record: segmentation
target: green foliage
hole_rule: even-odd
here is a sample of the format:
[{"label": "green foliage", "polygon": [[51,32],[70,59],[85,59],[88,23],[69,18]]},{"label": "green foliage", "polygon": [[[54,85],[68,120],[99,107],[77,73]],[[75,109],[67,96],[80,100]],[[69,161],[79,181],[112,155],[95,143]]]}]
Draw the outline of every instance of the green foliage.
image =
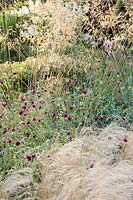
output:
[{"label": "green foliage", "polygon": [[[28,56],[30,56],[34,55],[30,42],[28,39],[24,40],[23,39],[20,34],[20,33],[23,29],[23,26],[25,22],[29,22],[31,17],[31,15],[22,15],[24,16],[12,15],[11,13],[12,7],[11,7],[7,9],[5,13],[7,14],[5,15],[6,21],[6,25],[7,33],[6,38],[1,41],[0,42],[0,63],[3,63],[4,57],[4,40],[6,40],[7,47],[8,51],[8,61],[10,62],[17,61],[21,61],[25,60]],[[0,31],[2,35],[2,13],[0,13]],[[19,7],[21,8],[19,3]],[[22,3],[21,7],[23,5]]]},{"label": "green foliage", "polygon": [[[32,67],[31,67],[27,64],[25,62],[23,63],[15,63],[11,65],[9,64],[0,65],[0,76],[3,84],[0,87],[3,92],[8,95],[8,93],[12,94],[13,93],[11,92],[15,90],[17,92],[24,92],[28,90],[33,84],[34,80],[34,75]],[[12,95],[9,97],[14,96]]]},{"label": "green foliage", "polygon": [[124,0],[117,0],[116,7],[116,13],[119,14],[122,12],[126,13],[124,12],[126,12],[126,8],[125,5]]}]

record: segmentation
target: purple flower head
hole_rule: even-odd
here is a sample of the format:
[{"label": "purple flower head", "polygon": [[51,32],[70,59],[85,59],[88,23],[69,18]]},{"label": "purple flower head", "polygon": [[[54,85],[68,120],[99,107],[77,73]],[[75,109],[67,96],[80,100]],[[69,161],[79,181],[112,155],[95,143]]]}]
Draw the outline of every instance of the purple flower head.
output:
[{"label": "purple flower head", "polygon": [[8,130],[7,128],[3,128],[2,133],[5,134],[9,131]]},{"label": "purple flower head", "polygon": [[35,108],[37,106],[34,104],[32,104],[32,107]]},{"label": "purple flower head", "polygon": [[56,117],[56,112],[53,112],[52,115],[52,117]]},{"label": "purple flower head", "polygon": [[66,94],[67,89],[65,86],[63,89]]},{"label": "purple flower head", "polygon": [[122,121],[126,121],[126,118],[124,117],[122,117]]},{"label": "purple flower head", "polygon": [[99,119],[99,117],[97,115],[95,118],[94,116],[94,121],[98,121]]},{"label": "purple flower head", "polygon": [[15,130],[14,126],[11,130],[12,130],[13,133]]},{"label": "purple flower head", "polygon": [[26,105],[23,105],[22,108],[24,110],[28,109],[27,108]]},{"label": "purple flower head", "polygon": [[85,90],[82,90],[82,94],[87,94],[87,90],[83,89]]},{"label": "purple flower head", "polygon": [[28,133],[27,131],[25,134],[26,137],[29,137],[30,135],[29,131]]},{"label": "purple flower head", "polygon": [[126,138],[123,138],[123,142],[127,143],[128,142],[128,138],[124,137]]},{"label": "purple flower head", "polygon": [[7,141],[8,144],[11,144],[12,142],[11,138],[10,140],[9,138]]},{"label": "purple flower head", "polygon": [[27,102],[25,102],[24,105],[27,106]]},{"label": "purple flower head", "polygon": [[21,121],[20,124],[22,126],[27,124],[27,122],[23,121]]},{"label": "purple flower head", "polygon": [[35,89],[31,90],[31,94],[34,95],[35,95],[35,90],[33,90]]},{"label": "purple flower head", "polygon": [[23,115],[25,111],[25,109],[21,109],[19,112],[19,115]]},{"label": "purple flower head", "polygon": [[36,93],[39,94],[40,94],[40,91],[38,89]]},{"label": "purple flower head", "polygon": [[45,115],[48,114],[48,111],[45,111],[44,113]]},{"label": "purple flower head", "polygon": [[64,113],[63,116],[65,119],[68,118],[68,114],[66,113]]},{"label": "purple flower head", "polygon": [[23,157],[28,161],[32,161],[33,157],[31,156],[33,155],[27,154]]},{"label": "purple flower head", "polygon": [[67,119],[69,120],[67,121],[72,121],[72,119],[69,115]]},{"label": "purple flower head", "polygon": [[14,72],[11,74],[16,75],[16,71],[12,71]]},{"label": "purple flower head", "polygon": [[19,146],[21,144],[18,140],[16,143],[16,146]]},{"label": "purple flower head", "polygon": [[72,132],[70,131],[68,131],[67,134],[68,137],[72,137]]},{"label": "purple flower head", "polygon": [[106,48],[111,49],[113,45],[112,41],[108,40],[104,41],[103,47],[104,46]]},{"label": "purple flower head", "polygon": [[2,106],[4,109],[7,105],[7,103],[6,102],[2,102]]}]

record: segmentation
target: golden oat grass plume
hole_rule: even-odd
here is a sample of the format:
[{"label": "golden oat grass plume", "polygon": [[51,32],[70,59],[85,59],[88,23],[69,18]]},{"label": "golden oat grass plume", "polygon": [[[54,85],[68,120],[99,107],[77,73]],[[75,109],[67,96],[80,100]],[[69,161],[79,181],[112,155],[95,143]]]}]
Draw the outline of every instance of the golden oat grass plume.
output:
[{"label": "golden oat grass plume", "polygon": [[46,39],[46,43],[47,47],[51,47],[49,48],[55,50],[57,49],[67,47],[65,46],[71,44],[71,42],[75,37],[75,31],[77,27],[77,21],[78,17],[74,11],[70,10],[64,6],[63,5],[63,1],[59,0],[55,1],[47,1],[45,5],[45,9],[50,13],[51,13],[50,27],[51,27]]},{"label": "golden oat grass plume", "polygon": [[[48,25],[47,24],[46,34],[45,36],[41,35],[41,37],[38,37],[38,56],[36,62],[36,66],[39,66],[39,70],[41,69],[42,74],[41,72],[40,76],[41,79],[45,79],[45,76],[50,77],[47,81],[47,86],[52,88],[50,89],[53,90],[53,87],[58,85],[58,88],[62,87],[63,84],[61,79],[61,75],[62,71],[63,73],[66,71],[66,67],[72,65],[73,59],[65,53],[66,49],[66,47],[71,46],[73,42],[76,38],[76,30],[79,29],[79,23],[81,15],[69,7],[65,6],[64,2],[60,0],[56,0],[58,1],[48,1],[43,5],[42,6],[38,12],[41,20],[41,16],[45,15],[46,20]],[[60,74],[58,77],[57,73],[61,73]]]}]

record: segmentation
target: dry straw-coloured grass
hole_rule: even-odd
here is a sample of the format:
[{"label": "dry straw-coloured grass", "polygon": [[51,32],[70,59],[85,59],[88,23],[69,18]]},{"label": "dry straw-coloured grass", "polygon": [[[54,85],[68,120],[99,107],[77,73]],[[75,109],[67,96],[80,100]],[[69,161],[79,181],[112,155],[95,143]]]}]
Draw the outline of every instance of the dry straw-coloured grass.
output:
[{"label": "dry straw-coloured grass", "polygon": [[[42,195],[41,199],[44,200],[93,200],[119,200],[117,199],[126,200],[131,200],[133,196],[133,166],[132,141],[133,137],[132,132],[128,132],[124,129],[113,124],[99,132],[93,132],[90,128],[86,128],[82,129],[80,133],[80,137],[76,139],[71,143],[67,144],[63,147],[56,153],[51,153],[49,159],[45,155],[44,164],[43,174],[42,181]],[[123,137],[128,137],[129,142],[125,144],[123,141]],[[95,134],[98,133],[98,136]]]}]

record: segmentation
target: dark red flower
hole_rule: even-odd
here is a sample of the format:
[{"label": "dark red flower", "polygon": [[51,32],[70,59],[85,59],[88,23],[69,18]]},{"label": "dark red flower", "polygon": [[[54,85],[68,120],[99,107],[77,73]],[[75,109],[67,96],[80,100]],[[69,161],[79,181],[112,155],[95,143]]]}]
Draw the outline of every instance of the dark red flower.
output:
[{"label": "dark red flower", "polygon": [[35,95],[35,90],[33,90],[35,89],[31,90],[31,94],[34,95]]},{"label": "dark red flower", "polygon": [[124,117],[121,118],[123,119],[121,120],[126,121],[126,118]]},{"label": "dark red flower", "polygon": [[22,108],[24,110],[28,109],[27,108],[26,105],[23,105]]},{"label": "dark red flower", "polygon": [[67,132],[67,136],[72,137],[72,133],[73,132],[69,131]]},{"label": "dark red flower", "polygon": [[67,88],[65,87],[63,89],[65,93],[67,90]]},{"label": "dark red flower", "polygon": [[19,112],[19,115],[25,114],[23,113],[27,110],[24,109],[21,109]]},{"label": "dark red flower", "polygon": [[27,102],[25,102],[24,105],[27,106]]},{"label": "dark red flower", "polygon": [[97,115],[95,118],[94,116],[94,121],[98,121],[99,119],[99,117]]},{"label": "dark red flower", "polygon": [[15,128],[12,128],[12,132],[16,131],[15,130]]},{"label": "dark red flower", "polygon": [[32,107],[35,108],[37,106],[34,104],[32,104]]},{"label": "dark red flower", "polygon": [[56,112],[53,112],[52,115],[52,117],[56,117]]},{"label": "dark red flower", "polygon": [[27,122],[23,121],[22,122],[21,120],[20,125],[22,125],[22,126],[27,124]]},{"label": "dark red flower", "polygon": [[19,146],[21,144],[18,140],[16,143],[16,146]]},{"label": "dark red flower", "polygon": [[126,138],[123,138],[123,140],[126,144],[128,142],[128,138],[124,137]]},{"label": "dark red flower", "polygon": [[82,90],[82,94],[87,94],[87,90],[83,89],[85,90]]},{"label": "dark red flower", "polygon": [[2,102],[2,106],[4,109],[7,105],[7,103],[6,102]]},{"label": "dark red flower", "polygon": [[7,128],[3,128],[2,133],[5,134],[9,131],[8,130]]},{"label": "dark red flower", "polygon": [[30,135],[29,131],[28,133],[27,131],[25,134],[26,137],[29,137]]},{"label": "dark red flower", "polygon": [[68,114],[66,113],[64,113],[63,116],[64,118],[68,118]]},{"label": "dark red flower", "polygon": [[38,89],[36,93],[39,94],[40,94],[40,91]]},{"label": "dark red flower", "polygon": [[9,138],[7,141],[8,144],[11,144],[12,142],[11,138],[10,140]]},{"label": "dark red flower", "polygon": [[67,119],[69,120],[67,121],[72,121],[72,119],[69,115]]},{"label": "dark red flower", "polygon": [[26,154],[25,157],[26,160],[31,161],[32,161],[33,157],[32,159],[32,155],[28,154]]}]

